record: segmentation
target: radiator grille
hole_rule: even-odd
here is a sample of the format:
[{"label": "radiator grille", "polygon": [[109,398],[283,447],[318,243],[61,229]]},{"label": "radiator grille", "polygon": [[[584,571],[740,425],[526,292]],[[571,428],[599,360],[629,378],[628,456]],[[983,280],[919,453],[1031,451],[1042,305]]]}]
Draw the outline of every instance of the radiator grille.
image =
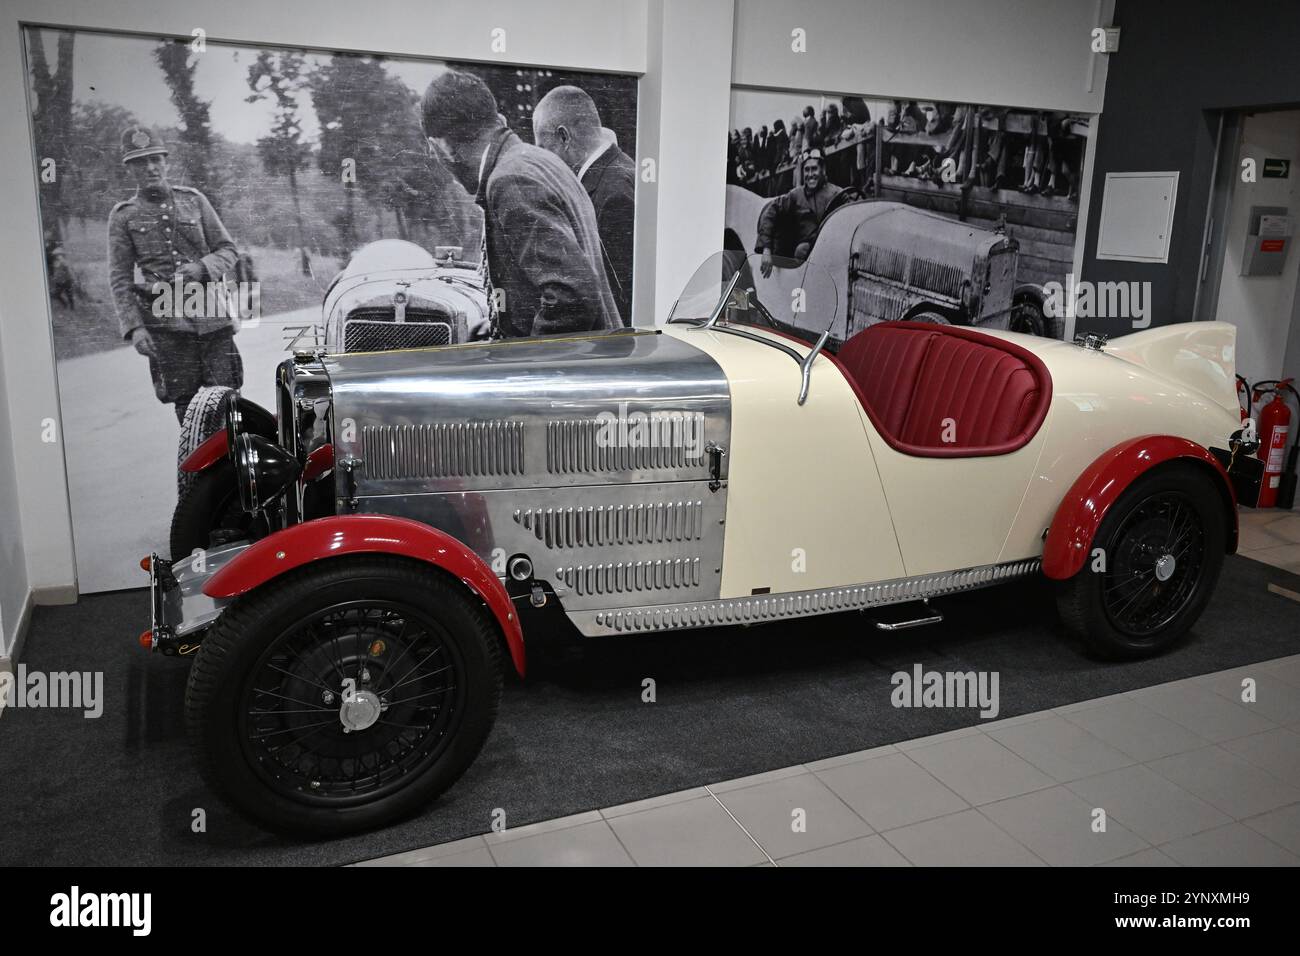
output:
[{"label": "radiator grille", "polygon": [[547,469],[550,474],[568,474],[685,468],[699,465],[703,462],[705,425],[703,413],[673,413],[648,416],[643,420],[623,418],[549,421],[546,429]]},{"label": "radiator grille", "polygon": [[466,477],[521,475],[524,470],[524,424],[513,420],[416,425],[393,425],[363,426],[361,433],[363,466],[368,477],[379,479]]},{"label": "radiator grille", "polygon": [[377,312],[375,318],[370,318],[370,313],[355,312],[344,324],[344,352],[384,351],[407,348],[420,348],[453,344],[452,325],[443,319],[435,320],[431,312],[428,318],[412,318],[412,312],[408,310],[406,323],[394,323],[390,313],[387,319],[382,318],[383,312]]},{"label": "radiator grille", "polygon": [[700,582],[700,558],[680,558],[672,559],[572,566],[557,568],[556,577],[579,595],[589,595],[665,590],[697,587]]},{"label": "radiator grille", "polygon": [[569,508],[523,509],[514,511],[514,519],[550,549],[586,547],[656,544],[693,541],[702,539],[704,503],[699,500]]},{"label": "radiator grille", "polygon": [[884,321],[895,321],[901,319],[910,306],[910,298],[901,291],[888,287],[883,287],[865,278],[859,277],[854,279],[851,291],[851,317],[850,328],[856,330],[868,325]]}]

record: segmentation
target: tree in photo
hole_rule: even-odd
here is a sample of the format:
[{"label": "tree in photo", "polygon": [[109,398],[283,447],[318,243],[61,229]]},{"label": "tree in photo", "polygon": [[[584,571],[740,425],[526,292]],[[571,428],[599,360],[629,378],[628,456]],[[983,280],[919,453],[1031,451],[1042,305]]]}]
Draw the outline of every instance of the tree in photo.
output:
[{"label": "tree in photo", "polygon": [[39,161],[53,160],[55,176],[52,180],[42,182],[42,194],[46,218],[47,240],[60,241],[65,228],[67,213],[62,192],[64,182],[71,169],[70,144],[73,130],[72,113],[74,33],[62,30],[57,31],[56,58],[53,70],[45,54],[44,31],[32,30],[29,35],[32,41],[29,46],[33,97],[32,115]]},{"label": "tree in photo", "polygon": [[163,74],[170,93],[170,98],[180,117],[179,140],[182,147],[185,168],[190,185],[205,194],[215,209],[220,212],[221,183],[215,168],[211,165],[212,151],[212,139],[210,123],[210,102],[199,98],[195,92],[194,85],[197,57],[192,56],[188,42],[177,40],[163,40],[154,50],[154,56]]},{"label": "tree in photo", "polygon": [[276,104],[271,132],[258,140],[258,152],[265,170],[273,176],[282,176],[287,179],[294,210],[302,274],[311,274],[298,190],[298,173],[310,160],[310,146],[302,141],[298,97],[303,85],[304,54],[294,51],[274,51],[262,50],[249,68],[248,85],[252,91],[245,102],[254,103],[270,98]]}]

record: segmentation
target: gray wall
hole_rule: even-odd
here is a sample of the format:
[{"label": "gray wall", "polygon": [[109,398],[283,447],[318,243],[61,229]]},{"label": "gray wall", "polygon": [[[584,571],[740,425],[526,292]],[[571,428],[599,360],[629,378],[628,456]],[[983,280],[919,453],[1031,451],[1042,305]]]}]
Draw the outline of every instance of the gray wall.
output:
[{"label": "gray wall", "polygon": [[[1092,179],[1094,199],[1086,227],[1082,278],[1093,281],[1151,281],[1154,325],[1192,319],[1206,209],[1211,186],[1217,119],[1206,112],[1219,109],[1300,103],[1300,72],[1295,67],[1300,26],[1300,3],[1245,5],[1214,0],[1117,0],[1113,21],[1122,29],[1119,53],[1111,55],[1105,89],[1104,112],[1097,131]],[[1176,170],[1180,173],[1173,231],[1167,265],[1095,260],[1097,224],[1106,172]],[[1116,335],[1133,329],[1128,320],[1079,319],[1079,329]]]}]

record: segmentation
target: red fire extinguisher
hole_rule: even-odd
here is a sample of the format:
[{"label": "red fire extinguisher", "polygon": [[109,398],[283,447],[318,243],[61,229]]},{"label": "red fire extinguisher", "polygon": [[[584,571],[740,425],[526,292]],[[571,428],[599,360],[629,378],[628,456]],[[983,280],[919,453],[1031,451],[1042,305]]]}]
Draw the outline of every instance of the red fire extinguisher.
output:
[{"label": "red fire extinguisher", "polygon": [[1253,396],[1257,401],[1270,392],[1274,398],[1260,409],[1257,429],[1260,445],[1257,455],[1265,463],[1258,503],[1259,508],[1274,507],[1277,503],[1279,488],[1282,482],[1285,465],[1287,438],[1290,430],[1291,412],[1286,400],[1287,393],[1300,399],[1289,379],[1259,382],[1254,385]]}]

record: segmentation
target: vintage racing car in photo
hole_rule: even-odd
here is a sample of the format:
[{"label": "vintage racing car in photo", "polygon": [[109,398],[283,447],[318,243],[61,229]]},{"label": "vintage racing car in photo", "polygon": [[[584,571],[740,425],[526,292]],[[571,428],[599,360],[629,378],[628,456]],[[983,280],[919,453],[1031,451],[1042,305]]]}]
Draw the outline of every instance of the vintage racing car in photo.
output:
[{"label": "vintage racing car in photo", "polygon": [[[278,368],[277,434],[269,438],[246,429],[237,402],[227,402],[226,428],[196,450],[169,556],[149,556],[153,620],[141,643],[158,652],[193,656],[185,705],[193,747],[205,779],[247,816],[273,830],[330,835],[383,825],[420,809],[463,774],[490,733],[506,667],[523,676],[538,612],[559,610],[586,641],[664,630],[784,621],[835,612],[870,611],[889,630],[941,620],[936,597],[1037,575],[1056,580],[1065,628],[1092,654],[1123,660],[1158,653],[1183,638],[1203,610],[1237,538],[1234,486],[1251,483],[1235,390],[1231,324],[1168,325],[1116,339],[1065,343],[1016,333],[923,322],[872,323],[830,351],[838,283],[813,263],[779,262],[763,276],[758,259],[722,253],[703,264],[661,327],[370,353],[300,352]],[[816,327],[822,332],[804,338],[779,329]]]},{"label": "vintage racing car in photo", "polygon": [[[1061,338],[1063,320],[1046,314],[1046,293],[1042,285],[1018,280],[1020,244],[1007,228],[989,228],[895,201],[866,198],[855,187],[843,190],[833,201],[816,234],[808,260],[831,275],[837,287],[837,315],[829,322],[833,341],[840,342],[876,322],[902,320],[957,324]],[[773,202],[735,185],[727,187],[727,218],[724,247],[755,253],[759,219]],[[794,250],[777,248],[776,255],[789,256]]]}]

